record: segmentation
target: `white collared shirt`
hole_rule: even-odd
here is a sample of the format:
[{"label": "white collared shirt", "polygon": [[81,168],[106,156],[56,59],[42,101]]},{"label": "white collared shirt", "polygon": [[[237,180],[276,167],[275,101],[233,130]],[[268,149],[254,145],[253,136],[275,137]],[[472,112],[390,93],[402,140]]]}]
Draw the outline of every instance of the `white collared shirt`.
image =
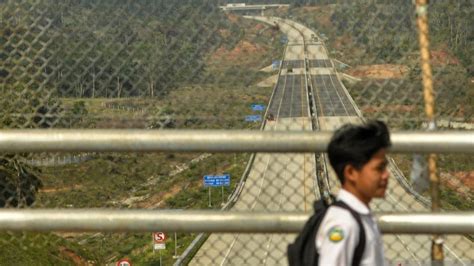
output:
[{"label": "white collared shirt", "polygon": [[[322,221],[316,236],[316,247],[319,254],[319,265],[329,266],[332,265],[352,265],[352,261],[355,249],[359,240],[359,226],[357,222],[350,212],[337,206],[331,206]],[[342,201],[354,210],[360,214],[360,217],[365,230],[366,242],[364,251],[360,265],[387,265],[384,259],[383,244],[382,238],[374,217],[367,206],[348,191],[341,189],[338,195],[337,199]]]}]

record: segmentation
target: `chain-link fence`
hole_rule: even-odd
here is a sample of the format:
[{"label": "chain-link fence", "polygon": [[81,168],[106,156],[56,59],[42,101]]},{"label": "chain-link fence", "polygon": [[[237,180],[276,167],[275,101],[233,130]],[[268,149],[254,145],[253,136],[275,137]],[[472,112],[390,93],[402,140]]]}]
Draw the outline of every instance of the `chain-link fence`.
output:
[{"label": "chain-link fence", "polygon": [[[345,123],[375,118],[385,120],[391,129],[418,130],[426,128],[415,8],[411,1],[287,1],[281,6],[263,6],[277,1],[242,3],[218,1],[27,1],[0,0],[0,128],[5,129],[249,129],[269,131],[291,130],[302,131],[332,130]],[[0,205],[5,208],[137,208],[164,209],[219,209],[267,211],[311,211],[313,201],[329,191],[336,192],[339,185],[323,154],[271,154],[115,153],[4,153],[0,157]],[[166,250],[153,252],[151,234],[71,233],[3,233],[0,237],[0,261],[15,261],[19,264],[112,263],[126,256],[138,264],[171,263],[193,243],[195,248],[190,254],[191,264],[286,264],[285,248],[295,235],[212,234],[194,242],[196,235],[170,232]],[[430,30],[431,52],[438,129],[472,130],[474,109],[472,1],[433,1],[428,9]],[[426,182],[419,178],[424,172],[414,170],[423,163],[423,156],[394,154],[390,165],[391,179],[387,199],[372,203],[374,211],[421,212],[430,211]],[[448,210],[473,210],[473,166],[469,154],[443,155],[438,156],[439,174],[442,181],[442,208]],[[386,258],[393,263],[423,264],[430,260],[430,236],[384,235]],[[445,239],[445,256],[449,263],[472,264],[472,236],[450,236]],[[230,176],[230,186],[205,187],[202,180],[204,176]],[[223,204],[238,191],[240,199],[232,206]]]}]

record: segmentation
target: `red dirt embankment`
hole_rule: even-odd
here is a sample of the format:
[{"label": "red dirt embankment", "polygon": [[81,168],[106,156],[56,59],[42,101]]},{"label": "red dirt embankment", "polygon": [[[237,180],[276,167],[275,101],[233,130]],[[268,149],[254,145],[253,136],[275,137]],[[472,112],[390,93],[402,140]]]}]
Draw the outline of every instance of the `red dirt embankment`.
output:
[{"label": "red dirt embankment", "polygon": [[216,60],[220,60],[235,61],[239,59],[243,56],[248,56],[253,54],[257,54],[265,51],[265,49],[248,41],[240,41],[232,50],[228,50],[223,47],[218,48],[216,51],[211,57],[212,61]]},{"label": "red dirt embankment", "polygon": [[416,106],[412,105],[408,105],[392,104],[393,105],[375,106],[367,106],[362,108],[361,110],[365,113],[387,112],[411,112],[415,111]]},{"label": "red dirt embankment", "polygon": [[444,49],[434,50],[431,51],[431,64],[434,66],[455,65],[459,65],[460,63],[458,59],[445,48]]},{"label": "red dirt embankment", "polygon": [[447,173],[441,173],[440,175],[443,185],[444,185],[455,191],[465,198],[469,198],[471,193],[474,191],[474,171],[459,171],[461,172]]},{"label": "red dirt embankment", "polygon": [[227,13],[227,18],[230,22],[235,23],[233,24],[239,23],[240,19],[240,17],[236,15],[231,13]]},{"label": "red dirt embankment", "polygon": [[71,250],[63,246],[60,246],[59,249],[60,254],[65,257],[73,261],[74,265],[83,266],[85,266],[90,265],[88,261],[83,258],[75,253]]},{"label": "red dirt embankment", "polygon": [[[380,64],[376,65],[365,65],[357,66],[346,71],[348,75],[360,78],[379,79],[398,79],[402,78],[409,72],[409,68],[403,65],[387,64]],[[431,50],[431,64],[434,66],[457,65],[461,62],[453,55],[449,53],[447,49],[440,49],[438,50]]]},{"label": "red dirt embankment", "polygon": [[349,69],[347,72],[349,75],[360,78],[379,79],[399,79],[404,77],[407,72],[408,74],[409,68],[403,65],[385,64],[380,64],[378,65],[367,65],[359,66]]}]

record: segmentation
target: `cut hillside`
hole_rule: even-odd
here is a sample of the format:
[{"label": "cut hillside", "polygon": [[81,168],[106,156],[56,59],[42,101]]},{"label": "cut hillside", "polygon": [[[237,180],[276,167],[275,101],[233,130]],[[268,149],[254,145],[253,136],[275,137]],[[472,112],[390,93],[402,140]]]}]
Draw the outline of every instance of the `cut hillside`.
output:
[{"label": "cut hillside", "polygon": [[345,72],[350,75],[358,78],[381,79],[399,79],[404,78],[409,71],[409,67],[401,65],[385,64],[379,64],[377,65],[373,65],[357,66],[349,69]]},{"label": "cut hillside", "polygon": [[[156,130],[163,128],[182,129],[258,129],[261,124],[245,122],[244,117],[253,113],[249,106],[256,102],[266,104],[272,92],[272,88],[260,88],[256,86],[257,82],[273,74],[258,71],[280,57],[283,51],[279,32],[263,24],[233,16],[225,16],[217,9],[208,14],[201,10],[195,12],[192,20],[176,23],[171,19],[165,23],[154,23],[158,16],[150,9],[146,16],[129,16],[124,23],[137,20],[136,28],[146,28],[147,24],[159,25],[159,29],[140,32],[138,36],[145,39],[133,39],[137,44],[127,57],[115,53],[118,47],[82,48],[75,50],[72,59],[80,58],[77,75],[82,74],[84,69],[90,69],[91,60],[82,60],[83,53],[94,49],[94,57],[105,61],[95,61],[97,68],[108,67],[100,82],[112,80],[111,86],[106,86],[93,79],[82,78],[83,83],[68,90],[68,94],[56,99],[60,104],[65,127],[73,129],[102,128],[134,128]],[[75,163],[44,165],[37,167],[44,187],[37,193],[33,208],[125,208],[208,209],[208,190],[202,186],[202,175],[228,173],[232,176],[231,185],[222,189],[225,200],[238,183],[250,154],[213,154],[201,161],[194,160],[200,154],[178,153],[98,153],[88,160]],[[6,233],[1,235],[0,261],[14,261],[21,265],[114,264],[118,258],[131,257],[135,265],[158,265],[159,259],[150,248],[150,235],[145,233],[116,234],[112,233],[48,234]],[[80,40],[84,31],[96,32],[102,19],[107,22],[119,19],[105,7],[91,5],[97,9],[72,5],[72,12],[64,17],[74,14],[74,27],[69,29]],[[182,253],[193,238],[194,234],[178,234],[178,252]],[[121,25],[112,25],[117,31],[106,32],[114,44],[119,43],[113,34],[125,32]],[[223,200],[219,192],[212,199],[212,208],[219,209]],[[111,94],[112,91],[135,91],[138,85],[141,91],[137,95]],[[172,253],[163,253],[163,264],[170,265],[174,262]],[[56,158],[57,154],[44,153],[36,155],[38,160]],[[154,84],[156,94],[149,93],[150,83]],[[88,45],[96,44],[96,40],[89,35]],[[76,46],[56,43],[65,49]],[[72,42],[72,38],[64,38],[63,43]],[[80,14],[87,11],[89,15],[83,18]],[[96,21],[87,28],[83,24]],[[97,89],[96,94],[92,94],[92,88]],[[176,10],[165,17],[172,17]],[[124,81],[124,77],[130,78],[129,82]],[[118,60],[109,62],[110,57]],[[175,2],[165,2],[171,5]]]},{"label": "cut hillside", "polygon": [[[206,61],[214,72],[216,68],[242,67],[249,67],[255,70],[271,63],[271,58],[278,58],[282,53],[283,46],[277,42],[280,32],[274,28],[268,25],[232,15],[227,15],[233,26],[233,32],[221,32],[224,41],[215,51],[210,53]],[[236,25],[240,26],[236,30]],[[237,40],[236,36],[241,36]]]},{"label": "cut hillside", "polygon": [[[391,129],[420,130],[426,119],[424,108],[423,86],[418,35],[414,7],[409,1],[397,2],[352,1],[337,5],[317,5],[290,9],[289,16],[315,30],[323,39],[331,59],[337,59],[351,66],[340,71],[357,79],[346,79],[343,83],[366,119],[381,119],[387,122]],[[430,30],[431,62],[436,100],[436,115],[439,120],[469,122],[474,116],[474,88],[473,45],[474,31],[470,30],[472,15],[465,10],[472,10],[472,4],[461,0],[455,4],[448,1],[436,1],[430,5]],[[465,210],[472,209],[473,204],[472,197],[473,190],[468,180],[472,180],[472,162],[467,155],[454,156],[439,154],[439,170],[444,180],[441,193],[444,207]],[[407,177],[409,177],[412,157],[403,155],[396,155],[397,163]]]}]

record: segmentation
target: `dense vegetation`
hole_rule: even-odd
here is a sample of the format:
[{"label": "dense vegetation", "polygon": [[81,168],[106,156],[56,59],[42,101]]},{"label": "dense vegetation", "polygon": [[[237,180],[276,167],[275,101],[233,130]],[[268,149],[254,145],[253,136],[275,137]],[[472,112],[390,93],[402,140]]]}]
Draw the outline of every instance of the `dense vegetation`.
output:
[{"label": "dense vegetation", "polygon": [[[401,1],[396,3],[379,4],[371,1],[366,4],[358,4],[342,5],[335,9],[331,19],[338,35],[349,34],[354,37],[354,41],[358,46],[365,47],[368,57],[359,58],[372,63],[382,62],[387,63],[396,62],[408,53],[418,49],[418,36],[414,13],[414,5],[409,1]],[[439,1],[431,4],[429,11],[430,34],[432,47],[436,49],[441,45],[447,45],[462,62],[465,67],[471,71],[473,67],[472,55],[474,51],[472,44],[474,34],[469,27],[474,23],[474,19],[468,12],[473,9],[472,3],[468,1],[449,2]]]},{"label": "dense vegetation", "polygon": [[[283,47],[279,42],[278,31],[240,18],[229,18],[217,9],[216,1],[60,1],[0,1],[0,99],[1,105],[0,128],[258,128],[259,123],[246,123],[243,118],[251,112],[250,103],[267,103],[272,88],[258,88],[255,83],[271,74],[258,73],[259,69],[270,64],[272,59],[280,57]],[[224,190],[224,198],[229,195],[242,173],[248,158],[247,154],[212,155],[201,163],[189,163],[197,154],[150,154],[146,155],[88,154],[86,160],[73,164],[31,167],[25,160],[41,160],[47,158],[73,157],[78,154],[1,154],[0,159],[0,207],[126,207],[148,208],[161,201],[159,208],[207,208],[207,190],[201,187],[201,174],[226,172],[232,174],[232,186]],[[117,234],[46,234],[8,233],[0,236],[1,261],[12,261],[17,256],[19,264],[61,264],[89,260],[102,264],[113,262],[123,256],[132,256],[134,261],[154,264],[158,259],[149,248],[150,234],[131,234],[126,236]],[[192,234],[179,235],[180,253],[192,239]],[[220,208],[221,193],[215,193],[213,207]],[[164,252],[164,262],[172,262],[171,253]],[[176,168],[187,164],[189,168],[176,174]],[[42,260],[35,259],[42,253]],[[153,185],[143,186],[151,181]]]},{"label": "dense vegetation", "polygon": [[[419,53],[418,34],[413,4],[409,1],[388,2],[376,1],[354,1],[341,5],[315,5],[313,9],[307,8],[293,9],[291,13],[295,18],[324,34],[332,58],[340,59],[353,67],[361,65],[392,64],[408,67],[408,72],[399,78],[372,79],[364,78],[359,82],[345,84],[350,93],[363,112],[365,117],[382,119],[388,122],[392,128],[419,129],[426,118],[424,111],[423,91],[419,63]],[[474,22],[474,18],[470,15],[474,7],[470,1],[430,1],[429,14],[432,67],[436,97],[436,108],[437,119],[456,120],[472,124],[474,115],[473,52],[474,33],[470,28]],[[473,171],[468,155],[439,155],[438,160],[439,175],[444,176],[442,189],[443,209],[453,209],[472,210],[474,203],[474,195],[465,181],[458,181],[457,187],[452,184],[455,176],[467,176]],[[410,176],[412,156],[406,155],[396,155],[397,163],[408,178]],[[470,191],[461,193],[462,189]]]},{"label": "dense vegetation", "polygon": [[[361,109],[378,108],[379,112],[366,112],[366,116],[388,120],[392,127],[399,127],[409,129],[419,128],[424,120],[424,111],[419,53],[418,34],[416,23],[415,8],[411,1],[388,2],[378,1],[353,1],[338,5],[315,5],[311,8],[307,7],[293,9],[289,12],[297,19],[320,32],[325,38],[332,58],[339,59],[354,67],[361,65],[390,64],[403,66],[408,69],[408,73],[397,79],[365,79],[355,84],[345,84]],[[474,7],[470,1],[447,2],[443,1],[430,1],[429,11],[430,35],[434,81],[434,87],[436,91],[436,111],[439,119],[454,120],[470,122],[474,116],[474,87],[471,81],[473,77],[473,47],[474,33],[468,29],[474,22],[474,18],[469,15]],[[407,108],[408,112],[401,109]]]},{"label": "dense vegetation", "polygon": [[[264,27],[251,31],[249,24],[238,18],[228,18],[217,9],[218,0],[97,1],[93,0],[43,1],[0,1],[0,128],[48,128],[55,127],[78,128],[158,128],[164,125],[169,128],[257,128],[257,124],[247,124],[242,121],[250,103],[267,103],[271,88],[262,89],[253,86],[256,80],[264,78],[267,74],[255,74],[258,69],[277,57],[282,48],[277,33]],[[124,156],[106,153],[81,164],[39,169],[27,166],[19,160],[23,155],[0,157],[0,188],[4,194],[0,206],[25,207],[35,202],[39,207],[148,207],[146,201],[126,205],[124,199],[160,195],[160,191],[176,189],[175,196],[167,198],[162,204],[171,208],[206,208],[207,191],[201,188],[196,180],[203,173],[229,171],[235,178],[242,172],[248,155],[214,155],[202,164],[191,164],[187,170],[170,178],[174,166],[189,162],[191,155],[160,154]],[[333,56],[353,65],[387,63],[408,65],[410,73],[402,80],[365,80],[348,88],[360,106],[384,105],[390,103],[417,106],[415,115],[384,110],[372,115],[400,122],[397,126],[408,128],[418,127],[423,116],[417,36],[412,1],[352,1],[339,5],[332,5],[340,1],[308,0],[288,1],[262,0],[251,3],[291,3],[291,9],[284,16],[290,15],[325,34]],[[434,65],[438,89],[438,111],[447,117],[457,117],[467,120],[473,118],[474,92],[469,79],[473,74],[473,32],[469,30],[474,21],[469,12],[473,7],[469,1],[431,1],[430,16],[432,48],[451,52],[460,63]],[[130,256],[142,263],[158,263],[149,246],[149,234],[88,234],[73,236],[46,234],[5,234],[1,236],[1,257],[4,262],[20,257],[19,264],[54,264],[71,263],[70,253],[101,263],[111,262],[122,256]],[[258,54],[236,53],[234,57],[230,56],[243,41],[262,43],[276,48],[259,50]],[[319,11],[302,11],[307,7],[327,7],[328,23],[321,21]],[[57,188],[57,192],[35,194],[42,186]],[[193,236],[183,235],[178,238],[181,244],[189,242]],[[166,252],[165,263],[172,263],[171,252]],[[149,187],[139,186],[152,180],[156,184]],[[217,207],[221,199],[217,196],[212,203]],[[442,156],[440,166],[448,164]],[[450,198],[459,199],[448,193]]]},{"label": "dense vegetation", "polygon": [[[44,10],[44,21],[33,21],[37,18],[31,16],[28,3],[22,1],[20,4],[4,3],[2,16],[11,19],[3,20],[1,35],[5,52],[1,73],[7,84],[17,81],[25,81],[30,89],[36,86],[41,89],[54,88],[54,93],[64,97],[102,97],[155,96],[167,91],[181,82],[190,81],[197,78],[204,68],[203,57],[208,51],[219,45],[221,35],[215,34],[217,29],[227,27],[225,20],[212,1],[199,2],[189,1],[172,2],[168,1],[142,1],[134,3],[119,1],[70,1],[59,3],[43,1],[33,7],[38,10]],[[33,80],[21,80],[14,70],[19,65],[36,76]],[[25,62],[27,57],[37,59],[31,62]],[[27,49],[28,54],[21,53]]]}]

